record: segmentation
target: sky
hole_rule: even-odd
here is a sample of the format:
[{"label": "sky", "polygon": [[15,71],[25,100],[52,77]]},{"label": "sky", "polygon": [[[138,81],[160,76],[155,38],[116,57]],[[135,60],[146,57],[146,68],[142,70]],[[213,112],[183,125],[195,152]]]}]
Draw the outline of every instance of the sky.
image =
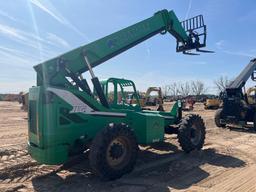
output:
[{"label": "sky", "polygon": [[176,41],[171,35],[157,35],[146,41],[94,68],[95,74],[101,79],[112,77],[124,78],[133,80],[140,91],[145,91],[148,86],[163,86],[175,82],[183,82],[195,80],[202,80],[208,88],[208,93],[217,93],[213,82],[222,75],[232,79],[248,64],[250,59],[256,57],[255,31],[256,25],[256,0],[238,0],[160,0],[156,1],[150,0],[131,0],[127,1],[119,0],[50,0],[17,0],[5,1],[1,0],[0,5],[0,93],[16,93],[23,91],[36,84],[36,73],[33,68],[34,65],[57,56],[73,49],[91,42],[150,17],[156,12],[163,9],[173,10],[181,21],[203,13],[205,23],[207,27],[207,45],[205,49],[215,51],[215,54],[202,54],[198,56],[192,56],[184,55],[175,51]]}]

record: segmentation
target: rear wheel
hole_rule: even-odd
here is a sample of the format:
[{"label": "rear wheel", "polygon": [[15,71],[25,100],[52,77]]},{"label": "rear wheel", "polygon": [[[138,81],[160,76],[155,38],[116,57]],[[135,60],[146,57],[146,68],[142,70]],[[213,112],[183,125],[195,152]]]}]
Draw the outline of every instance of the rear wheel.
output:
[{"label": "rear wheel", "polygon": [[183,150],[188,153],[189,152],[196,149],[199,150],[203,147],[204,142],[205,138],[205,126],[203,120],[199,115],[191,114],[190,115],[186,115],[182,120],[179,127],[178,136],[178,140]]},{"label": "rear wheel", "polygon": [[123,124],[111,124],[97,134],[92,143],[90,150],[89,161],[90,159],[90,164],[94,172],[98,175],[104,180],[111,180],[119,178],[123,175],[132,171],[136,162],[137,157],[138,147],[134,133],[127,125]]},{"label": "rear wheel", "polygon": [[227,125],[222,123],[221,122],[222,115],[223,111],[222,113],[223,110],[222,109],[218,109],[215,114],[215,118],[213,119],[215,119],[215,123],[217,127],[221,127],[223,128]]}]

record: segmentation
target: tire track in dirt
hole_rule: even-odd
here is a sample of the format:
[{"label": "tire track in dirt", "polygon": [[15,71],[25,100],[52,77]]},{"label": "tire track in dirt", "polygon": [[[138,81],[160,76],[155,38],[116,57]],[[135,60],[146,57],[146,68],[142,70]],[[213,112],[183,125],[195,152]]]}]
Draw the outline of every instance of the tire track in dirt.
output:
[{"label": "tire track in dirt", "polygon": [[12,160],[13,159],[22,158],[20,157],[27,156],[28,154],[26,150],[1,150],[0,148],[0,170],[2,166],[3,168],[4,166],[4,164],[9,164]]},{"label": "tire track in dirt", "polygon": [[16,145],[8,148],[2,149],[0,151],[1,156],[0,161],[0,183],[22,183],[26,181],[30,181],[35,178],[45,177],[50,176],[57,173],[67,169],[70,169],[82,171],[83,165],[82,167],[80,163],[84,161],[87,157],[87,154],[85,154],[71,158],[68,162],[62,165],[55,165],[51,166],[47,165],[41,165],[31,158],[24,147],[22,148]]},{"label": "tire track in dirt", "polygon": [[[12,165],[6,167],[2,171],[0,168],[0,181],[4,183],[18,183],[30,180],[37,177],[41,177],[50,176],[51,174],[59,172],[64,170],[69,169],[76,172],[89,171],[84,167],[89,167],[84,165],[81,161],[72,162],[61,167],[52,167],[39,165],[35,162],[33,162],[24,149],[17,149],[17,145],[5,151],[2,151],[2,153],[5,153],[8,158],[4,158],[5,165]],[[144,164],[137,166],[132,175],[142,174],[160,166],[164,166],[166,164],[170,164],[171,162],[180,161],[186,157],[186,155],[182,153],[169,154],[169,157],[161,158],[160,157],[157,161],[149,162],[146,165]],[[197,158],[198,162],[191,163],[191,167],[186,167],[187,171],[191,171],[194,167],[198,167],[202,162],[204,158],[210,156],[207,151],[206,154],[200,155],[200,151],[197,155],[199,155]],[[229,146],[224,145],[220,143],[214,143],[214,145],[209,145],[203,150],[208,150],[214,148],[229,148]],[[223,173],[223,170],[216,170],[213,175],[217,176],[220,175],[218,172]],[[229,153],[234,150],[224,150],[224,153],[229,152]],[[216,161],[219,157],[216,156],[215,159],[211,159],[211,161]],[[3,160],[1,159],[0,163],[2,163]],[[238,162],[231,162],[235,164]],[[6,172],[8,174],[8,178],[7,176]],[[0,167],[4,167],[0,164],[1,166]],[[16,153],[16,155],[12,154]],[[244,153],[243,151],[240,152]]]},{"label": "tire track in dirt", "polygon": [[256,154],[254,153],[255,145],[255,141],[250,139],[256,139],[255,135],[248,135],[244,134],[231,140],[215,140],[211,146],[219,151],[224,154],[241,159],[245,163],[243,166],[227,168],[223,169],[218,167],[207,164],[201,167],[208,172],[209,176],[203,180],[199,182],[194,186],[190,189],[198,189],[195,191],[252,191],[256,191],[256,178],[253,176],[256,169],[255,162],[256,164]]},{"label": "tire track in dirt", "polygon": [[[162,173],[162,179],[166,173],[167,175],[163,182],[172,178],[172,181],[168,181],[168,184],[164,183],[159,183],[151,186],[151,189],[157,188],[158,189],[164,185],[175,186],[179,189],[186,188],[192,184],[190,183],[197,183],[191,187],[191,190],[196,189],[195,191],[207,191],[219,183],[223,182],[224,188],[231,189],[235,191],[232,185],[243,191],[247,191],[245,186],[249,185],[248,189],[252,191],[252,189],[256,190],[255,186],[254,181],[251,177],[242,183],[243,187],[237,186],[239,179],[235,179],[230,183],[225,183],[230,180],[230,175],[234,175],[234,178],[237,178],[236,175],[240,170],[245,175],[251,175],[245,171],[249,170],[251,165],[255,166],[256,160],[256,155],[251,155],[255,148],[248,138],[254,139],[254,137],[247,135],[241,135],[237,137],[231,142],[227,146],[225,142],[215,142],[214,144],[208,143],[204,150],[200,152],[193,153],[188,155],[182,154],[176,159],[168,158],[164,160],[162,165],[157,161],[153,162],[153,167],[149,164],[143,167],[150,167],[138,172],[136,170],[130,174],[135,178],[144,177],[150,173],[147,173],[155,169],[159,170],[164,169]],[[220,186],[218,190],[212,190],[215,191],[223,191]],[[129,183],[130,178],[124,183]],[[182,185],[176,185],[176,183],[182,183]],[[203,178],[205,173],[209,174]],[[137,181],[130,181],[130,184]],[[186,164],[189,160],[190,164]],[[239,146],[235,145],[239,143]],[[231,191],[230,189],[225,191]]]},{"label": "tire track in dirt", "polygon": [[58,169],[58,166],[54,166],[40,165],[35,161],[34,161],[29,157],[24,157],[18,158],[14,161],[10,161],[7,163],[11,164],[9,163],[13,164],[11,166],[7,166],[1,169],[0,172],[0,183],[22,183],[26,181],[30,181],[32,179],[36,177],[41,177],[47,175],[49,175],[54,172]]},{"label": "tire track in dirt", "polygon": [[[46,168],[43,166],[39,165],[33,160],[31,158],[28,153],[26,149],[26,145],[24,144],[22,145],[14,145],[0,148],[0,182],[3,183],[17,183],[26,181],[30,179],[34,176],[41,175],[41,172],[46,172]],[[39,171],[39,175],[35,173]],[[49,172],[48,168],[47,167],[47,172]],[[43,169],[40,171],[38,170]],[[45,166],[48,167],[50,166]]]}]

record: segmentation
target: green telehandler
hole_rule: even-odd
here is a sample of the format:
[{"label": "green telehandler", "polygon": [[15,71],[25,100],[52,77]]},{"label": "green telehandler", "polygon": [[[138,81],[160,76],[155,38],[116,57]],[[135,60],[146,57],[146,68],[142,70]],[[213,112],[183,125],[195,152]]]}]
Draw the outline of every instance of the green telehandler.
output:
[{"label": "green telehandler", "polygon": [[[177,42],[176,51],[186,54],[196,54],[189,51],[193,50],[207,52],[199,49],[206,46],[206,28],[202,15],[180,22],[173,11],[162,10],[156,13],[151,17],[138,23],[52,59],[37,65],[33,67],[37,73],[37,85],[29,89],[28,152],[37,162],[45,164],[64,164],[71,155],[82,153],[89,148],[89,160],[93,171],[103,179],[110,180],[118,178],[132,170],[136,161],[138,150],[138,144],[148,144],[164,141],[164,133],[177,133],[179,142],[182,148],[186,153],[203,147],[205,136],[205,125],[200,115],[188,115],[182,118],[180,101],[176,102],[170,112],[143,110],[138,100],[135,84],[129,80],[116,78],[100,81],[93,72],[93,68],[100,64],[159,33],[164,34],[168,33],[175,37]],[[138,104],[127,104],[125,99],[127,88],[135,94]],[[83,77],[83,73],[88,71],[92,77],[93,91]]]}]

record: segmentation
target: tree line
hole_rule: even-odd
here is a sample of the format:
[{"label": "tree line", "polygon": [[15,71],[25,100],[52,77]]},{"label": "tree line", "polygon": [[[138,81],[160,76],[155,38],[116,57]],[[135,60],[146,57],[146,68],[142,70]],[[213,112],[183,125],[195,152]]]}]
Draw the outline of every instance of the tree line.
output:
[{"label": "tree line", "polygon": [[[166,97],[167,95],[174,96],[181,96],[185,97],[191,95],[201,95],[206,94],[209,89],[205,84],[203,81],[197,80],[193,80],[195,81],[178,82],[174,82],[169,84],[162,87],[163,93]],[[218,79],[214,80],[214,84],[216,88],[218,93],[224,91],[231,81],[229,80],[227,76],[220,76]]]}]

